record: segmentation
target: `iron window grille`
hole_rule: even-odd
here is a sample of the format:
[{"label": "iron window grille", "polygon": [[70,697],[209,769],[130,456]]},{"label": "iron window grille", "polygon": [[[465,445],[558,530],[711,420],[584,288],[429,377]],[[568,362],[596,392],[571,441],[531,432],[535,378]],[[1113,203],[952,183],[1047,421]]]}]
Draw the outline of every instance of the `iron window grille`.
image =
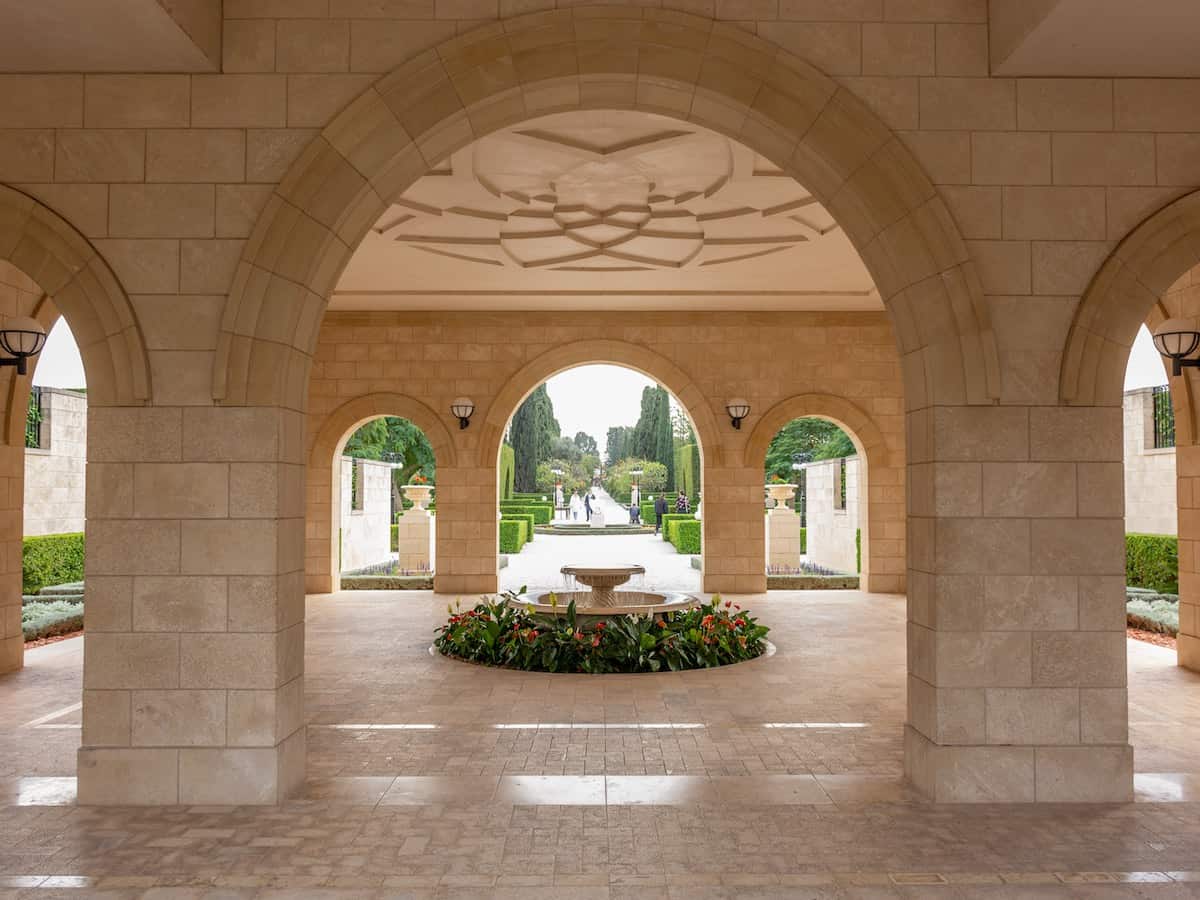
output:
[{"label": "iron window grille", "polygon": [[1153,445],[1155,449],[1173,448],[1176,444],[1174,415],[1169,386],[1162,385],[1154,387],[1152,395],[1153,403],[1152,415],[1153,419]]}]

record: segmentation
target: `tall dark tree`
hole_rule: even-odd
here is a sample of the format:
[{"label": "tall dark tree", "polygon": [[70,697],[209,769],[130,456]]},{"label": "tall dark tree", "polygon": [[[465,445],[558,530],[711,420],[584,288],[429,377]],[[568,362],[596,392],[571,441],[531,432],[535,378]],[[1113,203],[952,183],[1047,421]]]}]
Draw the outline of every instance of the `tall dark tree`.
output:
[{"label": "tall dark tree", "polygon": [[659,389],[657,386],[646,386],[643,390],[641,401],[640,415],[634,428],[631,451],[631,455],[639,458],[656,460],[657,429],[655,420],[658,413],[657,393]]},{"label": "tall dark tree", "polygon": [[574,443],[581,453],[581,454],[598,455],[598,448],[596,440],[590,435],[582,431],[578,431],[574,437]]},{"label": "tall dark tree", "polygon": [[669,393],[659,386],[656,390],[656,405],[654,423],[654,440],[655,452],[653,459],[664,464],[667,470],[667,488],[675,487],[675,461],[673,428],[671,416]]},{"label": "tall dark tree", "polygon": [[606,439],[606,459],[607,465],[612,466],[633,455],[632,448],[632,437],[634,429],[630,426],[613,426],[608,429]]},{"label": "tall dark tree", "polygon": [[532,492],[536,490],[537,464],[551,458],[554,444],[560,433],[560,427],[553,413],[553,406],[544,383],[529,395],[514,414],[510,428],[510,436],[515,455],[515,489],[519,492]]}]

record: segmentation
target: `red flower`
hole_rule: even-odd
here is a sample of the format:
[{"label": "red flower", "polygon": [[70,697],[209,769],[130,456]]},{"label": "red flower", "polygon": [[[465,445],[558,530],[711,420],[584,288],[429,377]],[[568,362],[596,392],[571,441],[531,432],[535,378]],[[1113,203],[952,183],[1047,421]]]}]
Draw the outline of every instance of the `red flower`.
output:
[{"label": "red flower", "polygon": [[597,634],[593,637],[592,644],[593,647],[598,647],[600,643],[601,638],[600,634]]},{"label": "red flower", "polygon": [[606,625],[607,624],[602,621],[597,623],[595,627],[596,631],[603,631]]},{"label": "red flower", "polygon": [[741,608],[740,605],[734,604],[734,608],[738,610],[742,609]]},{"label": "red flower", "polygon": [[726,609],[730,609],[732,605],[732,601],[726,601],[724,605]]},{"label": "red flower", "polygon": [[738,627],[745,627],[746,623],[744,619],[739,618],[733,623]]},{"label": "red flower", "polygon": [[714,617],[710,614],[703,617],[701,623],[702,627],[708,629],[713,626]]},{"label": "red flower", "polygon": [[574,635],[575,640],[582,641],[584,637],[582,631],[576,631]]}]

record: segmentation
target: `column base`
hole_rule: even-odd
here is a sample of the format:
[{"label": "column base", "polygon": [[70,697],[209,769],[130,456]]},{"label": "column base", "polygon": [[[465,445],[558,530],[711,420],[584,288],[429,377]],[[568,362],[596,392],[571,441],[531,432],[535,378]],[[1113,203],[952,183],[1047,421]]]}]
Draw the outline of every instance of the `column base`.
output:
[{"label": "column base", "polygon": [[919,791],[933,801],[946,803],[1131,802],[1133,798],[1133,748],[1127,744],[1044,746],[937,745],[906,723],[904,747],[906,776]]},{"label": "column base", "polygon": [[1177,664],[1181,667],[1200,673],[1200,637],[1180,632],[1177,636]]},{"label": "column base", "polygon": [[434,592],[440,594],[453,594],[466,598],[476,598],[480,595],[498,593],[498,576],[494,574],[477,575],[460,575],[440,574],[435,571],[434,576]]},{"label": "column base", "polygon": [[[0,674],[20,670],[24,664],[24,637],[22,632],[13,636],[0,640]],[[19,622],[20,612],[17,612],[18,630],[20,627]]]},{"label": "column base", "polygon": [[263,748],[80,748],[77,759],[78,801],[81,805],[114,806],[208,805],[277,805],[298,792],[304,782],[306,761],[306,731],[301,727],[277,746]]}]

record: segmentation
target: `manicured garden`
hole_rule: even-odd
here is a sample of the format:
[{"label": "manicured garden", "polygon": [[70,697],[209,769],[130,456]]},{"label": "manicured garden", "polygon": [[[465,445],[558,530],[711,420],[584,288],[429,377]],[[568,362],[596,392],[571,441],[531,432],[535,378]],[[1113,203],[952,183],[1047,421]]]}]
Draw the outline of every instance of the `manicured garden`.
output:
[{"label": "manicured garden", "polygon": [[435,631],[435,648],[446,656],[492,666],[557,673],[641,673],[718,667],[752,659],[766,653],[768,628],[736,604],[715,595],[711,602],[689,610],[667,613],[661,617],[622,615],[585,623],[577,615],[572,601],[559,616],[542,616],[508,605],[518,595],[507,593],[494,602],[484,601],[465,611],[458,605],[448,607],[449,620]]}]

